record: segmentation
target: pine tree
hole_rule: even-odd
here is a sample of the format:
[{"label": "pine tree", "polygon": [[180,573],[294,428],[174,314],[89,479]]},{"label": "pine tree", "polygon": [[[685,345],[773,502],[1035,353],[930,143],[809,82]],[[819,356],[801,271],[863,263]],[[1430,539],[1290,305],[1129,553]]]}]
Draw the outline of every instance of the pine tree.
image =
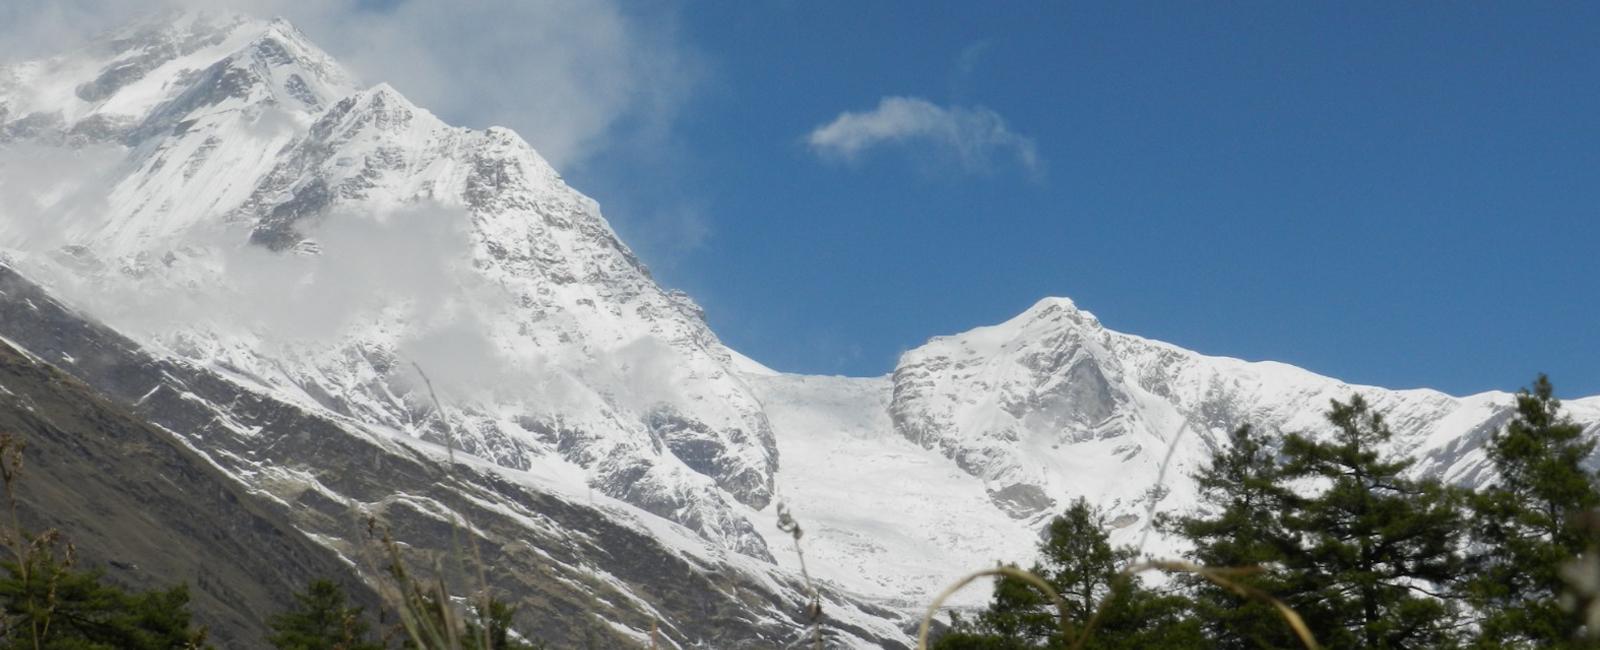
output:
[{"label": "pine tree", "polygon": [[46,547],[31,544],[23,561],[5,561],[0,579],[0,609],[5,617],[0,629],[0,648],[19,649],[53,648],[67,650],[180,650],[204,647],[206,634],[192,625],[187,587],[179,586],[165,590],[131,593],[104,581],[100,572],[77,570]]},{"label": "pine tree", "polygon": [[[1103,515],[1080,497],[1060,516],[1053,520],[1040,547],[1041,561],[1032,571],[1049,582],[1066,602],[1071,631],[1081,635],[1092,619],[1097,623],[1082,647],[1097,650],[1188,648],[1201,644],[1199,625],[1188,616],[1188,600],[1179,596],[1158,593],[1143,587],[1137,580],[1120,572],[1133,558],[1132,550],[1115,548],[1110,544]],[[1054,605],[1025,582],[1004,576],[996,582],[996,593],[989,609],[981,614],[975,624],[961,626],[934,645],[941,650],[1010,650],[1024,648],[1067,648],[1075,639],[1063,635]]]},{"label": "pine tree", "polygon": [[1290,497],[1291,510],[1285,517],[1286,528],[1300,537],[1300,548],[1286,555],[1288,602],[1304,616],[1322,642],[1331,647],[1364,648],[1443,648],[1453,643],[1456,617],[1451,603],[1437,596],[1439,588],[1458,576],[1461,563],[1456,550],[1461,522],[1458,493],[1433,481],[1413,481],[1402,476],[1411,461],[1383,459],[1378,449],[1393,436],[1383,419],[1358,394],[1347,404],[1334,401],[1327,417],[1337,430],[1331,440],[1317,441],[1296,434],[1288,437],[1284,446],[1284,478],[1305,480],[1316,493],[1310,497]]},{"label": "pine tree", "polygon": [[296,605],[292,610],[272,617],[268,625],[273,631],[267,640],[275,648],[282,650],[381,650],[382,645],[371,640],[369,633],[370,626],[359,607],[348,607],[344,591],[334,582],[324,579],[311,581],[305,592],[295,594]]},{"label": "pine tree", "polygon": [[[1021,650],[1033,648],[1050,647],[1050,642],[1061,639],[1060,630],[1059,611],[1052,601],[1036,587],[1020,579],[1007,575],[1001,575],[996,578],[990,605],[971,622],[953,614],[951,631],[939,639],[934,647],[940,650]],[[1028,571],[1036,576],[1045,577],[1050,574],[1042,565],[1036,564]]]},{"label": "pine tree", "polygon": [[[503,601],[490,597],[486,601],[474,607],[475,620],[469,619],[467,625],[468,648],[475,650],[534,650],[540,646],[534,642],[527,642],[512,637],[511,626],[516,608]],[[486,638],[487,646],[482,645]]]},{"label": "pine tree", "polygon": [[33,534],[20,525],[17,489],[23,463],[24,441],[8,433],[0,433],[0,485],[9,514],[9,524],[0,526],[0,552],[7,556],[0,564],[0,650],[197,650],[205,647],[206,631],[192,625],[187,587],[179,586],[164,590],[130,592],[105,581],[100,571],[77,568],[74,548],[55,529]]},{"label": "pine tree", "polygon": [[1073,502],[1065,514],[1052,520],[1047,538],[1040,547],[1047,578],[1066,602],[1070,618],[1080,628],[1090,619],[1099,604],[1109,596],[1117,583],[1119,565],[1130,559],[1131,553],[1116,551],[1110,544],[1102,515],[1080,498]]},{"label": "pine tree", "polygon": [[[1249,425],[1244,425],[1231,433],[1228,445],[1216,450],[1206,466],[1194,475],[1202,507],[1199,513],[1165,520],[1162,527],[1194,545],[1188,557],[1199,565],[1221,568],[1261,568],[1261,572],[1232,578],[1237,582],[1280,597],[1287,595],[1287,584],[1280,574],[1281,564],[1294,543],[1283,525],[1282,515],[1289,496],[1281,482],[1281,471],[1276,457]],[[1194,593],[1196,611],[1204,623],[1208,647],[1231,650],[1294,646],[1299,643],[1272,605],[1242,597],[1196,576],[1186,576],[1180,580]]]},{"label": "pine tree", "polygon": [[[434,595],[425,591],[419,584],[413,584],[417,600],[410,605],[412,615],[427,618],[419,625],[437,633],[425,635],[420,644],[414,639],[403,639],[402,648],[431,648],[439,644],[448,645],[452,633],[455,640],[450,650],[542,650],[545,646],[537,640],[527,641],[513,637],[511,627],[516,607],[492,597],[474,602],[469,616],[460,616],[454,608],[444,604]],[[588,639],[585,645],[593,645],[593,639]]]},{"label": "pine tree", "polygon": [[1558,600],[1562,584],[1557,570],[1560,564],[1584,551],[1586,541],[1578,525],[1579,515],[1600,505],[1600,495],[1595,476],[1580,465],[1595,449],[1595,440],[1583,438],[1582,428],[1560,413],[1560,404],[1547,377],[1541,374],[1530,389],[1518,393],[1516,414],[1504,429],[1495,433],[1486,449],[1499,478],[1472,498],[1474,551],[1466,595],[1481,615],[1478,647],[1535,646],[1554,647],[1571,642],[1581,622],[1560,607]]},{"label": "pine tree", "polygon": [[[1195,647],[1201,640],[1200,627],[1190,614],[1191,604],[1188,599],[1174,594],[1159,593],[1143,586],[1136,577],[1122,573],[1136,558],[1132,548],[1115,548],[1111,545],[1103,514],[1080,497],[1073,502],[1065,514],[1052,520],[1047,539],[1040,547],[1047,578],[1066,601],[1074,632],[1089,635],[1082,647],[1095,650],[1179,648]],[[1061,639],[1058,634],[1055,647],[1066,647],[1070,639]],[[1086,629],[1092,619],[1095,623],[1093,629]]]},{"label": "pine tree", "polygon": [[[1015,577],[1004,575],[997,578],[990,607],[978,616],[980,627],[1006,643],[992,647],[1034,647],[1047,641],[1059,630],[1058,613],[1052,602],[1035,587]],[[1029,569],[1032,574],[1044,576],[1047,572],[1038,564]]]}]

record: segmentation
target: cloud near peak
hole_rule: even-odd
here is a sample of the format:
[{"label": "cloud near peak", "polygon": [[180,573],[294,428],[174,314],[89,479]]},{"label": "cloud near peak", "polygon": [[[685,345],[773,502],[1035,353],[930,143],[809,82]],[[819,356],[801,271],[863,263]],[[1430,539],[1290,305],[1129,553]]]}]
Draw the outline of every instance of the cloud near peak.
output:
[{"label": "cloud near peak", "polygon": [[875,109],[862,112],[843,112],[831,121],[815,128],[804,138],[810,149],[821,157],[851,161],[858,159],[868,150],[888,145],[930,145],[950,155],[968,172],[992,171],[997,159],[1012,158],[1031,174],[1041,173],[1042,166],[1033,140],[1012,131],[998,113],[986,107],[940,106],[921,98],[892,96],[883,98]]},{"label": "cloud near peak", "polygon": [[504,126],[514,129],[558,169],[567,172],[605,150],[621,146],[657,147],[669,141],[681,109],[701,77],[700,56],[679,29],[676,8],[615,0],[587,0],[580,2],[528,2],[517,0],[103,0],[0,0],[0,64],[58,54],[90,41],[102,32],[173,9],[236,12],[262,18],[282,15],[343,64],[364,85],[386,82],[449,123],[476,128]]}]

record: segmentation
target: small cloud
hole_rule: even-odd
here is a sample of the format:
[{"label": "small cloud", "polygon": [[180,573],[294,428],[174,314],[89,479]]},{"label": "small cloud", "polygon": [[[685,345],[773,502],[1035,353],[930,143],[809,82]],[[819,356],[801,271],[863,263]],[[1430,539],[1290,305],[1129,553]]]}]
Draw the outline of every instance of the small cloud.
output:
[{"label": "small cloud", "polygon": [[864,112],[844,112],[830,122],[814,129],[805,137],[809,147],[820,156],[850,161],[858,159],[865,151],[884,145],[930,145],[952,154],[967,171],[986,172],[993,168],[996,158],[1013,156],[1030,174],[1039,174],[1042,168],[1033,140],[1010,130],[999,113],[985,107],[942,107],[918,97],[884,97],[875,109]]},{"label": "small cloud", "polygon": [[0,64],[63,53],[105,31],[147,19],[165,9],[233,10],[260,18],[286,17],[332,55],[364,85],[385,82],[450,123],[479,128],[497,125],[513,128],[559,170],[567,171],[614,147],[662,141],[671,135],[683,107],[702,77],[700,57],[678,25],[678,11],[668,3],[658,8],[617,0],[573,2],[369,0],[0,0]]}]

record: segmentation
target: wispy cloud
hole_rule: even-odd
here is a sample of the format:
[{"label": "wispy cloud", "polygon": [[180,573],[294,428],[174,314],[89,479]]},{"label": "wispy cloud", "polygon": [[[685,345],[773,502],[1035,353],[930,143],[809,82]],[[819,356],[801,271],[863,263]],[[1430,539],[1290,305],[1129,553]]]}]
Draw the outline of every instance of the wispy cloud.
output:
[{"label": "wispy cloud", "polygon": [[1012,158],[1031,175],[1042,172],[1042,162],[1031,139],[1013,132],[999,114],[986,107],[940,106],[919,97],[884,97],[875,109],[862,112],[844,112],[828,123],[818,126],[805,137],[812,151],[825,158],[852,161],[859,159],[868,150],[890,145],[907,146],[931,146],[952,157],[968,172],[991,172],[999,160]]},{"label": "wispy cloud", "polygon": [[401,0],[380,11],[365,11],[343,2],[342,11],[314,14],[297,1],[281,6],[282,0],[252,0],[280,4],[278,11],[297,21],[301,15],[312,24],[303,27],[366,80],[388,82],[448,120],[473,127],[506,126],[515,129],[559,169],[574,167],[625,139],[657,139],[670,130],[699,75],[695,55],[677,32],[675,15],[613,0],[582,2],[524,2],[516,0],[465,0],[458,2]]},{"label": "wispy cloud", "polygon": [[619,0],[572,2],[524,2],[517,0],[327,0],[311,2],[300,0],[0,0],[0,60],[55,53],[136,17],[172,7],[243,12],[261,17],[280,15],[292,21],[366,83],[387,82],[449,122],[476,128],[500,125],[515,129],[559,169],[569,169],[616,145],[665,138],[700,77],[698,56],[675,27],[677,18],[670,8],[652,8]]}]

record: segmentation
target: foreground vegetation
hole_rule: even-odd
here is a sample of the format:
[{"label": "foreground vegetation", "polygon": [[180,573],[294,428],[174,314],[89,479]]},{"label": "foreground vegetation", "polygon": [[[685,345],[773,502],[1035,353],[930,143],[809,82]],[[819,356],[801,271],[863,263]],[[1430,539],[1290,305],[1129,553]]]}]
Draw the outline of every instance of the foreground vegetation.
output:
[{"label": "foreground vegetation", "polygon": [[1590,623],[1600,582],[1590,514],[1600,503],[1600,480],[1582,464],[1596,446],[1575,423],[1563,417],[1549,381],[1541,375],[1532,388],[1519,392],[1514,419],[1492,436],[1484,451],[1497,476],[1476,493],[1407,475],[1414,460],[1383,455],[1391,430],[1360,396],[1332,404],[1326,415],[1333,432],[1326,436],[1288,435],[1276,448],[1248,426],[1240,427],[1195,477],[1203,506],[1198,513],[1162,517],[1157,525],[1192,546],[1187,563],[1155,563],[1181,572],[1158,588],[1139,581],[1133,550],[1112,548],[1101,513],[1080,499],[1052,523],[1032,573],[1045,584],[1031,584],[1020,571],[998,577],[990,606],[974,618],[955,617],[952,631],[933,644],[938,649],[1119,648],[1598,648]]}]

